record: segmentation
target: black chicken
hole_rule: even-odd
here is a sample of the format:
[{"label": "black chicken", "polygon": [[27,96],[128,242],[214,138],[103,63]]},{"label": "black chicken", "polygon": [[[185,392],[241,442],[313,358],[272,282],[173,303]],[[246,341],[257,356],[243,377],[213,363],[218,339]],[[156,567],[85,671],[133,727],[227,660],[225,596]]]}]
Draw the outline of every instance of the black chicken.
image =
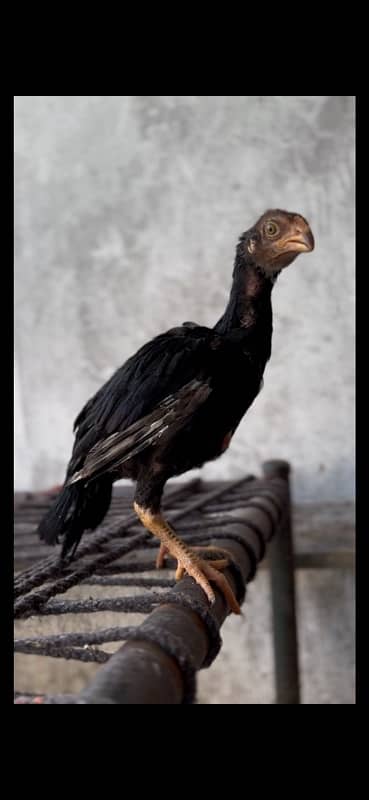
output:
[{"label": "black chicken", "polygon": [[163,517],[160,510],[163,490],[167,480],[218,457],[226,450],[239,423],[259,392],[265,367],[271,355],[272,323],[271,292],[277,275],[301,253],[313,250],[314,240],[309,225],[302,216],[279,210],[270,210],[265,213],[252,228],[242,235],[237,246],[230,297],[224,314],[212,329],[192,323],[186,323],[154,338],[138,350],[87,403],[74,422],[75,441],[63,488],[39,526],[40,538],[53,545],[63,536],[62,559],[71,551],[73,555],[85,529],[94,529],[102,522],[110,506],[113,481],[128,477],[137,481],[134,508],[143,525],[161,541],[156,566],[162,566],[166,553],[170,554],[178,561],[177,578],[186,572],[202,587],[210,602],[215,602],[210,580],[218,585],[232,610],[239,614],[239,606],[221,570],[227,565],[227,559],[207,560],[183,543]]}]

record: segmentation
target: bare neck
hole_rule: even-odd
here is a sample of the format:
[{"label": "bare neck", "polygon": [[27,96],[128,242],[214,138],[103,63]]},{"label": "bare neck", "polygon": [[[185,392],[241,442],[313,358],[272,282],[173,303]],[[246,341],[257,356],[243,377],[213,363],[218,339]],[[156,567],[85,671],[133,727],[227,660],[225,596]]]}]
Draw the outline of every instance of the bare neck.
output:
[{"label": "bare neck", "polygon": [[237,251],[233,274],[233,281],[228,303],[223,315],[213,328],[219,333],[226,334],[236,329],[242,329],[249,332],[258,330],[271,337],[272,329],[272,317],[271,294],[274,281],[268,277],[251,260],[244,256],[239,245]]}]

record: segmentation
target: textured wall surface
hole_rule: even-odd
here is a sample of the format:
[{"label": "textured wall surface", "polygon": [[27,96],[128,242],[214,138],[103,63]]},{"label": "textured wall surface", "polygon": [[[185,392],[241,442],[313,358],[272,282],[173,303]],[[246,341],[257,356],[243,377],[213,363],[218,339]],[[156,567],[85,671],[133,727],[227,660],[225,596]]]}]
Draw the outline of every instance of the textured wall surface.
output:
[{"label": "textured wall surface", "polygon": [[[317,243],[314,253],[301,257],[280,276],[273,293],[274,317],[273,355],[265,374],[264,389],[240,426],[227,454],[204,470],[206,477],[236,477],[246,471],[259,471],[263,458],[287,458],[293,466],[293,491],[296,502],[351,501],[354,489],[354,104],[353,96],[16,96],[15,105],[15,484],[17,489],[46,487],[62,480],[72,444],[72,422],[83,403],[116,368],[148,338],[187,319],[210,325],[220,317],[228,297],[236,239],[266,208],[276,206],[303,213],[311,223]],[[298,576],[299,631],[303,674],[303,703],[353,704],[353,575],[343,570],[303,570]],[[273,703],[271,631],[267,573],[262,573],[250,588],[244,619],[231,618],[224,627],[224,649],[212,668],[203,673],[200,684],[201,703]],[[62,680],[70,679],[70,665],[63,664]]]},{"label": "textured wall surface", "polygon": [[263,391],[243,421],[226,456],[206,468],[207,477],[238,475],[246,470],[257,470],[263,457],[289,458],[294,467],[294,493],[297,500],[351,499],[354,485],[353,414],[354,243],[353,174],[354,109],[352,96],[16,96],[15,101],[15,487],[37,489],[62,480],[72,444],[72,421],[84,402],[111,373],[148,338],[188,318],[210,326],[221,314],[228,296],[236,238],[268,207],[278,206],[303,213],[311,223],[316,239],[315,253],[301,257],[279,279],[274,290],[274,334],[272,359],[267,368]]}]

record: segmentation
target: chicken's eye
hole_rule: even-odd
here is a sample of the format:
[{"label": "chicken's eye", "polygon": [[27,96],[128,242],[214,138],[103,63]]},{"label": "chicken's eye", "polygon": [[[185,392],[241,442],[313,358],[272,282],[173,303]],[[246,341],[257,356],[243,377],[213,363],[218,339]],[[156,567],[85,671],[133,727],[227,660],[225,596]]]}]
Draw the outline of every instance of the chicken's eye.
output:
[{"label": "chicken's eye", "polygon": [[277,224],[273,221],[268,221],[265,225],[265,232],[268,237],[272,237],[276,236],[279,232],[279,228]]}]

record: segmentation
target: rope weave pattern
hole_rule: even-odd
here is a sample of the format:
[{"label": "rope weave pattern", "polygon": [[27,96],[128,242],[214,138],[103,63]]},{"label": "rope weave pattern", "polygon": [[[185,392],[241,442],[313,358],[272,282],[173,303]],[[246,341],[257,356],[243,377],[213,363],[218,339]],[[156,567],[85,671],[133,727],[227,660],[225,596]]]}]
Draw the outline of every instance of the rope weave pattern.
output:
[{"label": "rope weave pattern", "polygon": [[[111,508],[103,525],[95,532],[84,536],[73,563],[61,567],[57,553],[40,560],[50,549],[39,543],[35,533],[38,522],[53,499],[50,495],[26,494],[15,498],[15,569],[23,568],[14,579],[15,600],[14,619],[26,619],[35,615],[41,618],[47,615],[83,614],[106,611],[122,614],[131,612],[146,615],[165,602],[189,607],[201,617],[209,635],[210,647],[204,666],[208,666],[216,656],[221,646],[219,630],[211,611],[205,613],[203,607],[180,593],[170,593],[175,583],[172,571],[155,571],[153,553],[158,547],[157,541],[143,529],[132,510],[133,489],[119,488],[114,491]],[[207,557],[216,558],[216,540],[235,542],[246,550],[251,567],[246,582],[254,577],[259,561],[264,557],[266,544],[276,531],[283,517],[285,498],[284,482],[277,478],[261,480],[249,476],[235,482],[213,484],[211,488],[198,479],[167,491],[164,512],[171,523],[179,522],[178,531],[185,541],[192,545],[207,545],[211,539],[212,550]],[[140,627],[121,625],[91,632],[70,632],[53,635],[15,639],[15,652],[103,664],[112,656],[100,644],[140,639]],[[159,635],[146,625],[145,640],[154,641],[176,660],[186,682],[185,703],[194,701],[194,671],[191,664],[191,654],[179,649],[174,637],[164,630]],[[119,597],[59,598],[76,586],[141,588],[143,593]],[[70,695],[49,697],[15,692],[15,703],[83,703]],[[245,595],[244,581],[236,562],[233,566],[240,603]],[[264,519],[262,527],[247,519],[247,509],[256,509]],[[168,567],[174,567],[173,563],[169,558]]]}]

